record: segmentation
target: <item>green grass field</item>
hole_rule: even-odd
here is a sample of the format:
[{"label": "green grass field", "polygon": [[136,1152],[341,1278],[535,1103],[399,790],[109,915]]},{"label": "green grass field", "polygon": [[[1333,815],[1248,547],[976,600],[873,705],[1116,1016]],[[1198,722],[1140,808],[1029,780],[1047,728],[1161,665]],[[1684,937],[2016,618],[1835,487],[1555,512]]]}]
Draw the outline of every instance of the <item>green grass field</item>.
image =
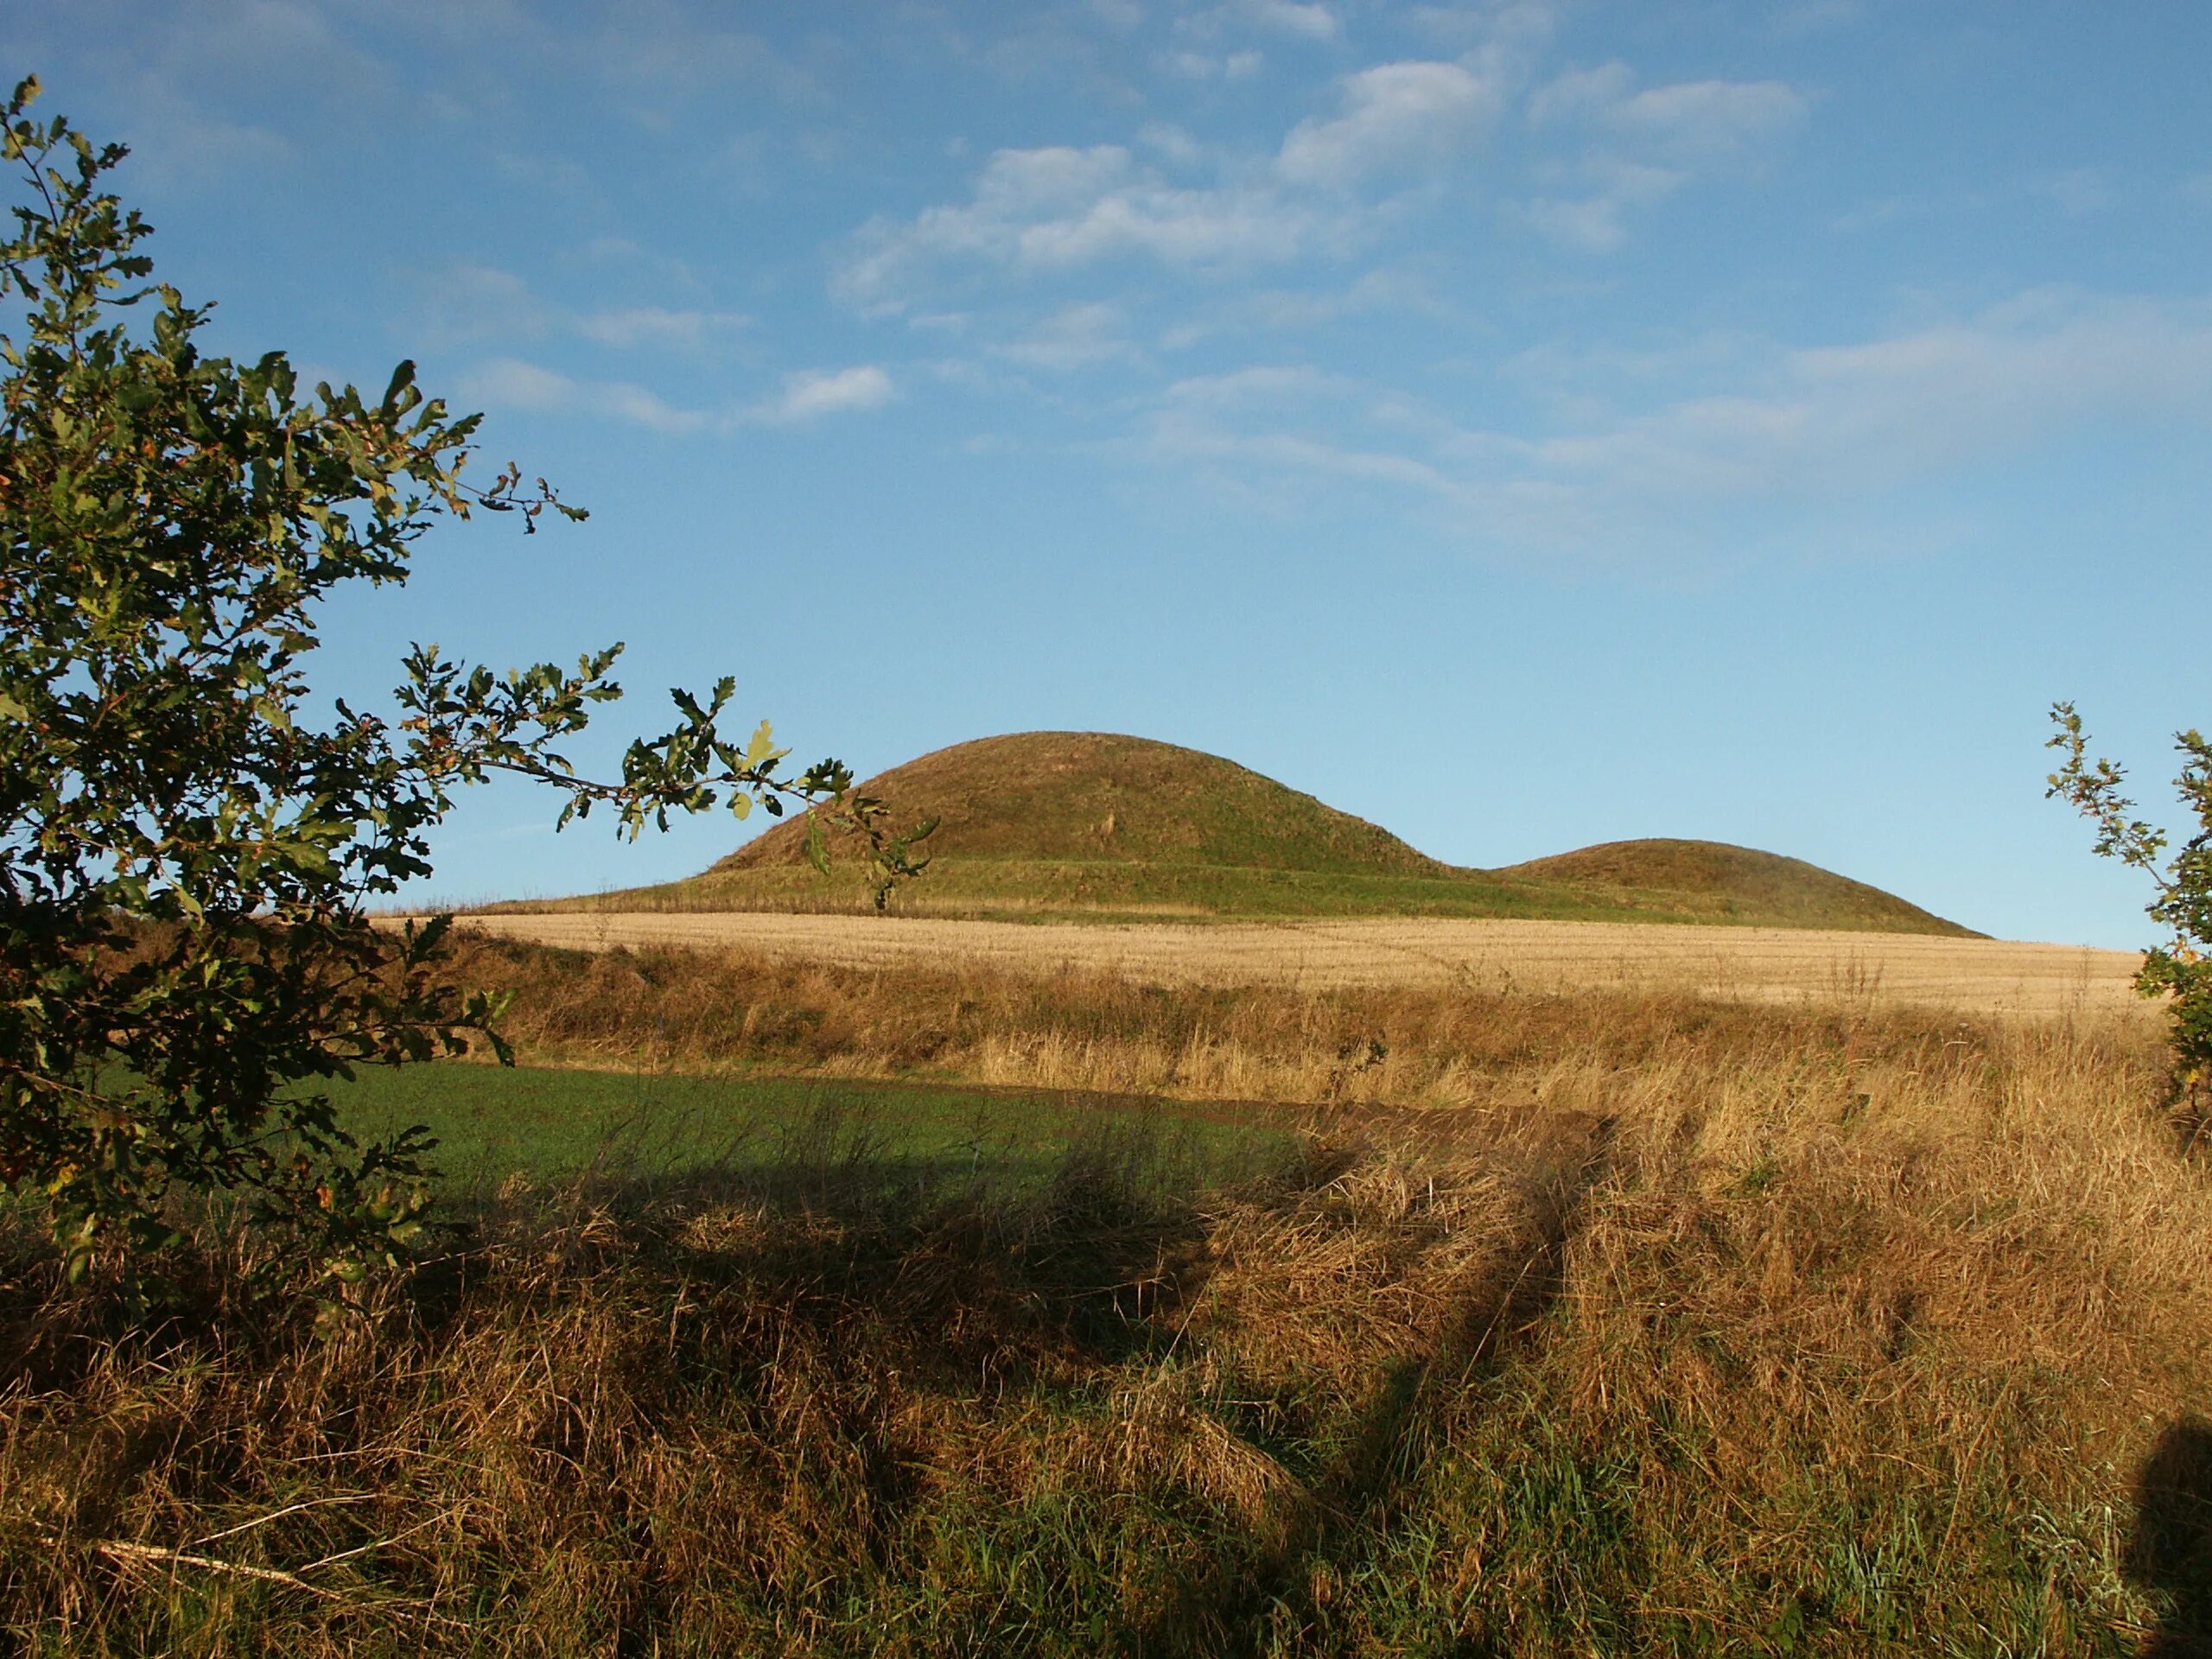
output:
[{"label": "green grass field", "polygon": [[1062,1163],[1071,1145],[1090,1138],[1118,1142],[1145,1164],[1141,1178],[1167,1189],[1237,1180],[1285,1154],[1295,1143],[1287,1129],[1255,1119],[1128,1097],[942,1085],[533,1068],[451,1063],[370,1071],[332,1090],[343,1122],[365,1139],[387,1135],[416,1123],[428,1125],[441,1141],[435,1160],[449,1189],[491,1188],[517,1172],[543,1180],[594,1173],[625,1179],[689,1178],[708,1173],[866,1172],[893,1179],[1021,1185]]}]

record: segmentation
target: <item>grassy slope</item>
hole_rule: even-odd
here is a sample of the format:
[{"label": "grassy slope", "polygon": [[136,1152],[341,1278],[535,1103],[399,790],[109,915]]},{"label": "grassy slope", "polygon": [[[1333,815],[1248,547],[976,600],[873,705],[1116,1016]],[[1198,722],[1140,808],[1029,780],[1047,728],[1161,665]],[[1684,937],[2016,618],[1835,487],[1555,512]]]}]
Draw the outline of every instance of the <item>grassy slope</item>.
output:
[{"label": "grassy slope", "polygon": [[[940,819],[937,842],[947,855],[963,858],[1236,868],[1363,875],[1439,875],[1450,870],[1381,829],[1224,759],[1148,740],[1102,734],[1027,733],[978,740],[932,753],[869,780],[863,789],[892,803],[903,817]],[[715,874],[804,864],[803,828],[782,825],[715,866]]]},{"label": "grassy slope", "polygon": [[[1096,734],[1030,733],[982,740],[931,753],[868,781],[864,789],[891,802],[905,823],[938,817],[929,874],[893,897],[902,913],[970,917],[1120,918],[1377,915],[1706,922],[1959,934],[1967,931],[1881,891],[1794,859],[1706,842],[1624,842],[1496,871],[1457,868],[1426,856],[1388,832],[1221,758],[1146,740]],[[804,861],[803,823],[784,823],[690,880],[525,906],[529,908],[844,911],[866,907],[865,881],[851,857],[825,878]]]}]

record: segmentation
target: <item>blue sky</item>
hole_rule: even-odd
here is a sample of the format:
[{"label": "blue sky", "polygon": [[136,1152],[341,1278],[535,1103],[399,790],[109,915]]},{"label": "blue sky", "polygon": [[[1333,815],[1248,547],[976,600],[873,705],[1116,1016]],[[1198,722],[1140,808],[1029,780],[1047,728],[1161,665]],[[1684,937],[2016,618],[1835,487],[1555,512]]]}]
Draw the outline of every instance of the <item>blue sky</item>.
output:
[{"label": "blue sky", "polygon": [[[800,7],[454,0],[77,4],[0,18],[9,75],[36,70],[52,109],[135,148],[124,187],[154,221],[162,274],[219,308],[213,344],[378,385],[397,357],[418,358],[426,385],[486,411],[486,457],[550,476],[594,517],[526,540],[498,520],[431,538],[412,584],[334,610],[324,669],[334,690],[374,690],[412,638],[503,665],[625,639],[631,690],[584,757],[663,717],[659,688],[737,673],[741,702],[808,757],[835,752],[866,772],[969,736],[1043,727],[1129,731],[1222,753],[1392,828],[1434,855],[1488,866],[1631,835],[1703,836],[1802,855],[2001,935],[2131,945],[2147,937],[2138,889],[2042,791],[2045,709],[2069,696],[2161,806],[2173,728],[2212,720],[2202,614],[2212,523],[2212,8],[1847,1],[1384,6],[1325,0]],[[440,842],[438,893],[460,899],[589,889],[690,872],[741,833],[721,818],[626,849],[591,825],[554,837],[546,799],[499,788],[472,798]]]}]

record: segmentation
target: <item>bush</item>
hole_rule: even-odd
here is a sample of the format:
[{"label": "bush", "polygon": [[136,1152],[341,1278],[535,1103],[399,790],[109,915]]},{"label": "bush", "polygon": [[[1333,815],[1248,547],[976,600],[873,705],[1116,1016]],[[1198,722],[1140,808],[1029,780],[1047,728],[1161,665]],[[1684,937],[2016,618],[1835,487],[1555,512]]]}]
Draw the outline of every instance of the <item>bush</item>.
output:
[{"label": "bush", "polygon": [[2134,816],[2136,805],[2120,792],[2126,777],[2121,768],[2102,757],[2090,763],[2082,721],[2071,703],[2061,702],[2051,712],[2057,731],[2047,746],[2063,751],[2064,764],[2049,778],[2048,795],[2066,798],[2098,827],[2095,850],[2145,873],[2157,888],[2147,914],[2171,933],[2169,942],[2149,949],[2136,983],[2144,995],[2171,997],[2173,1066],[2170,1100],[2192,1146],[2212,1121],[2212,745],[2195,728],[2175,734],[2183,765],[2174,784],[2183,803],[2196,821],[2196,831],[2169,860],[2166,832]]}]

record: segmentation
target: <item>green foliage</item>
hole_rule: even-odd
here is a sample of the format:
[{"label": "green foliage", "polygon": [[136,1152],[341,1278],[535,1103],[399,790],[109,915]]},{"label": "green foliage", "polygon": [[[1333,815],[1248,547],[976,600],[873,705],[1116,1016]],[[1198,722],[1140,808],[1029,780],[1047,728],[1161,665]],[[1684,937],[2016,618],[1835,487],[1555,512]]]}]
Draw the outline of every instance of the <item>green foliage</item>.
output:
[{"label": "green foliage", "polygon": [[556,748],[621,691],[610,672],[620,646],[499,676],[419,645],[408,657],[392,721],[337,703],[334,721],[314,724],[307,671],[319,604],[345,584],[404,582],[415,543],[442,517],[585,515],[512,466],[480,486],[463,478],[478,421],[422,394],[404,362],[378,397],[321,384],[306,394],[281,353],[247,364],[200,354],[193,339],[209,315],[153,278],[143,220],[100,187],[124,152],[29,114],[39,87],[26,79],[7,104],[3,153],[24,187],[0,263],[0,1183],[48,1206],[73,1274],[133,1264],[175,1237],[173,1196],[224,1192],[296,1237],[295,1253],[350,1280],[403,1248],[420,1226],[428,1137],[416,1129],[359,1145],[318,1087],[361,1067],[423,1059],[488,1031],[497,1009],[438,977],[440,922],[397,936],[372,927],[365,906],[429,870],[428,838],[463,786],[503,772],[548,782],[565,795],[562,823],[604,808],[629,837],[678,813],[823,799],[869,841],[879,892],[919,867],[834,760],[791,776],[765,722],[744,741],[721,732],[733,680],[701,699],[677,690],[672,729],[629,745],[616,780],[584,779]]},{"label": "green foliage", "polygon": [[2137,816],[2135,804],[2121,793],[2125,772],[2108,759],[2089,761],[2081,719],[2071,703],[2060,702],[2051,711],[2057,731],[2046,746],[2062,751],[2064,764],[2050,779],[2047,794],[2069,799],[2097,827],[2096,851],[2145,873],[2157,890],[2146,912],[2171,934],[2169,943],[2149,950],[2136,983],[2145,995],[2171,998],[2174,1103],[2183,1108],[2193,1134],[2201,1135],[2212,1109],[2212,743],[2194,728],[2175,734],[2183,765],[2174,784],[2183,804],[2196,821],[2195,833],[2168,859],[2166,832]]}]

